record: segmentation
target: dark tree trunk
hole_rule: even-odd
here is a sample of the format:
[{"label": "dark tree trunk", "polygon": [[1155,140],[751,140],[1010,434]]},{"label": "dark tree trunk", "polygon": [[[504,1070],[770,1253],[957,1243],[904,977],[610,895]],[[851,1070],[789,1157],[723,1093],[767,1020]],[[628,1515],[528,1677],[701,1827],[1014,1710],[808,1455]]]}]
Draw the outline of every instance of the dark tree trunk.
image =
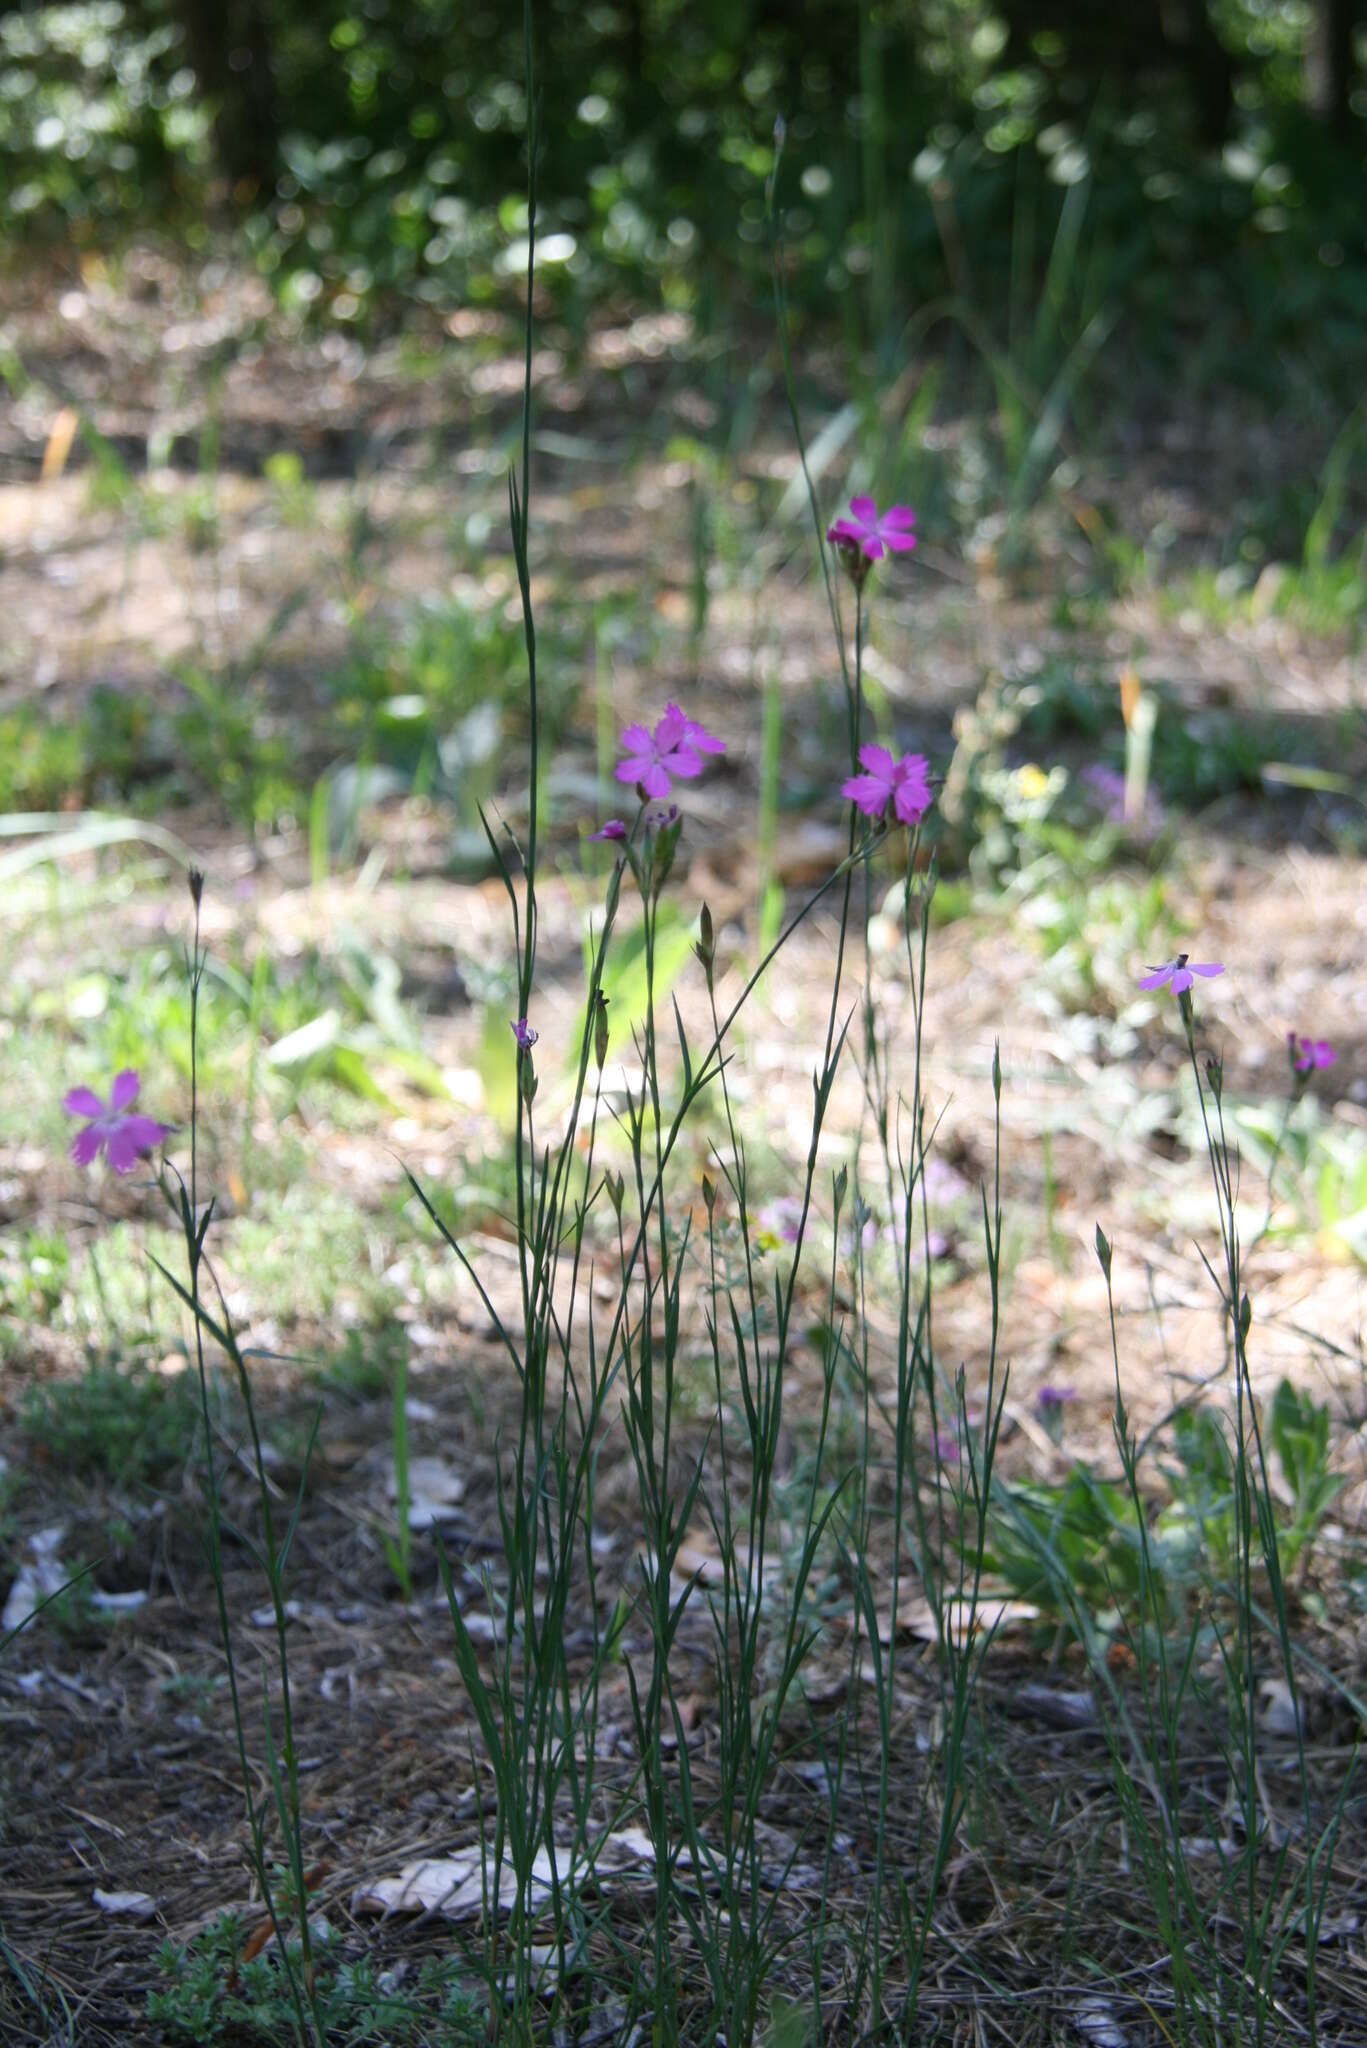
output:
[{"label": "dark tree trunk", "polygon": [[245,201],[274,185],[278,164],[279,124],[270,36],[262,0],[177,0],[177,12],[185,32],[188,53],[202,93],[214,103],[213,133],[218,163],[237,200]]},{"label": "dark tree trunk", "polygon": [[627,14],[626,59],[628,81],[633,90],[639,91],[645,82],[647,50],[646,0],[628,0]]},{"label": "dark tree trunk", "polygon": [[1306,97],[1309,107],[1325,124],[1342,135],[1350,126],[1354,57],[1354,25],[1358,11],[1357,0],[1316,0],[1305,70]]},{"label": "dark tree trunk", "polygon": [[1101,0],[998,0],[1009,29],[1008,54],[1012,62],[1031,62],[1033,36],[1043,28],[1060,34],[1065,42],[1067,66],[1086,79],[1122,81],[1128,91],[1135,89],[1135,81],[1157,72],[1177,73],[1186,79],[1198,127],[1205,141],[1219,143],[1227,131],[1232,101],[1233,63],[1210,21],[1206,0],[1120,0],[1120,5],[1103,5]]},{"label": "dark tree trunk", "polygon": [[1212,145],[1222,142],[1227,134],[1233,99],[1233,67],[1231,57],[1213,28],[1205,0],[1160,0],[1159,12],[1164,41],[1187,76],[1191,86],[1201,138]]}]

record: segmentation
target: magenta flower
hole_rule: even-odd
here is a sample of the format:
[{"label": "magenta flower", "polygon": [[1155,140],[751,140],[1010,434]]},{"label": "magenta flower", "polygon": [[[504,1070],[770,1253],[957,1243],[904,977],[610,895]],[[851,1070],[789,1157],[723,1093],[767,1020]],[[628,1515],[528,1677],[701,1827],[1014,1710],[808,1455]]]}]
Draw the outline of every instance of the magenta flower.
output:
[{"label": "magenta flower", "polygon": [[1036,1395],[1036,1403],[1040,1410],[1047,1414],[1052,1413],[1056,1414],[1067,1404],[1076,1398],[1075,1389],[1047,1384],[1038,1389]]},{"label": "magenta flower", "polygon": [[84,1086],[70,1090],[62,1101],[66,1113],[90,1119],[77,1134],[70,1148],[71,1158],[82,1167],[91,1165],[103,1149],[111,1169],[122,1176],[132,1172],[142,1158],[153,1150],[174,1128],[143,1114],[129,1112],[140,1091],[140,1079],[136,1070],[122,1070],[114,1079],[108,1108],[92,1090]]},{"label": "magenta flower", "polygon": [[760,1210],[758,1219],[762,1235],[776,1242],[797,1243],[802,1215],[802,1203],[797,1197],[781,1196]]},{"label": "magenta flower", "polygon": [[1324,1069],[1336,1063],[1337,1056],[1335,1047],[1327,1040],[1312,1041],[1292,1033],[1288,1035],[1292,1064],[1296,1072],[1303,1075],[1317,1069]]},{"label": "magenta flower", "polygon": [[859,760],[866,773],[848,778],[841,786],[841,793],[867,816],[882,819],[891,804],[899,821],[909,827],[918,824],[933,802],[926,757],[908,754],[895,761],[887,748],[870,743],[860,749]]},{"label": "magenta flower", "polygon": [[598,831],[588,836],[591,842],[624,841],[627,836],[627,826],[622,820],[611,819]]},{"label": "magenta flower", "polygon": [[671,776],[692,780],[703,772],[702,754],[723,754],[726,743],[707,732],[701,724],[687,717],[676,704],[670,703],[652,731],[640,724],[626,726],[620,739],[625,756],[615,769],[617,781],[638,786],[646,796],[660,800],[669,794]]},{"label": "magenta flower", "polygon": [[1089,791],[1096,806],[1110,822],[1121,825],[1129,824],[1138,837],[1153,837],[1163,825],[1165,815],[1162,803],[1153,787],[1146,787],[1143,813],[1131,822],[1127,817],[1125,802],[1126,786],[1124,775],[1112,767],[1102,764],[1093,764],[1082,771],[1081,779]]},{"label": "magenta flower", "polygon": [[1151,991],[1170,983],[1173,994],[1182,995],[1194,986],[1193,978],[1197,976],[1212,978],[1225,972],[1222,964],[1190,962],[1187,953],[1180,953],[1174,960],[1152,969],[1138,984],[1143,989]]},{"label": "magenta flower", "polygon": [[852,498],[849,516],[837,518],[828,530],[827,538],[834,544],[843,544],[859,551],[869,561],[881,559],[887,552],[898,553],[909,552],[916,546],[914,510],[896,504],[880,515],[874,499],[868,496]]},{"label": "magenta flower", "polygon": [[539,1034],[529,1024],[528,1020],[525,1016],[509,1023],[520,1051],[529,1051],[538,1042]]}]

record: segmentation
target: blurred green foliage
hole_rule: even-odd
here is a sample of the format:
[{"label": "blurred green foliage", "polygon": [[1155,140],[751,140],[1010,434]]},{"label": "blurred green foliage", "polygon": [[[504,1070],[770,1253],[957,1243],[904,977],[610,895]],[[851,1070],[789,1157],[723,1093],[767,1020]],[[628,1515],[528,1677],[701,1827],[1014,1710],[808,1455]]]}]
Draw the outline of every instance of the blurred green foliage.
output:
[{"label": "blurred green foliage", "polygon": [[[798,308],[833,309],[868,342],[890,347],[902,321],[943,295],[978,301],[985,278],[1012,319],[1042,277],[1050,283],[1053,324],[1069,289],[1082,322],[1104,302],[1124,310],[1147,360],[1184,360],[1197,381],[1230,373],[1281,388],[1286,365],[1234,339],[1294,335],[1317,344],[1302,373],[1349,364],[1367,305],[1361,250],[1367,91],[1351,60],[1326,81],[1316,59],[1332,0],[1218,0],[1176,11],[1142,0],[1104,17],[1076,0],[789,0],[535,0],[543,146],[540,280],[548,298],[572,309],[617,287],[722,314],[768,265],[764,187],[774,168],[776,118],[787,124],[783,196]],[[9,241],[106,242],[173,223],[192,247],[230,214],[288,308],[354,324],[404,292],[446,307],[510,294],[525,261],[525,95],[521,8],[473,0],[234,0],[219,19],[206,0],[86,0],[86,4],[0,9],[0,148]]]}]

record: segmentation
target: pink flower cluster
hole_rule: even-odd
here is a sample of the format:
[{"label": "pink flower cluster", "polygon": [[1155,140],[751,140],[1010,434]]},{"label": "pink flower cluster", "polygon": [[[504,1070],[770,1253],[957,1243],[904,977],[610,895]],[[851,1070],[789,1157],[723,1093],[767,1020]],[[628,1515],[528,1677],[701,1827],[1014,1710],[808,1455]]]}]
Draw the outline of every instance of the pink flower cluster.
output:
[{"label": "pink flower cluster", "polygon": [[[1188,993],[1194,985],[1194,976],[1212,978],[1225,972],[1222,964],[1192,962],[1184,952],[1173,960],[1151,970],[1138,983],[1143,990],[1154,990],[1167,985],[1180,998]],[[1312,1039],[1290,1030],[1287,1035],[1288,1060],[1298,1086],[1313,1072],[1329,1068],[1338,1062],[1336,1047],[1326,1039]]]}]

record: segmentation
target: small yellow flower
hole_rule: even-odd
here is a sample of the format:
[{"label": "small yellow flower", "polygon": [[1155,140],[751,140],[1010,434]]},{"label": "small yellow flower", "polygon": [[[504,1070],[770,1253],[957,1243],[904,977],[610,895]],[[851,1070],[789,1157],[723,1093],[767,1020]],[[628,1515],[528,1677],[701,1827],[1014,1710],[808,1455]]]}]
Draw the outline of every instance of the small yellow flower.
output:
[{"label": "small yellow flower", "polygon": [[1035,763],[1026,763],[1017,771],[1017,781],[1020,794],[1029,801],[1037,800],[1048,793],[1050,785],[1048,776]]}]

